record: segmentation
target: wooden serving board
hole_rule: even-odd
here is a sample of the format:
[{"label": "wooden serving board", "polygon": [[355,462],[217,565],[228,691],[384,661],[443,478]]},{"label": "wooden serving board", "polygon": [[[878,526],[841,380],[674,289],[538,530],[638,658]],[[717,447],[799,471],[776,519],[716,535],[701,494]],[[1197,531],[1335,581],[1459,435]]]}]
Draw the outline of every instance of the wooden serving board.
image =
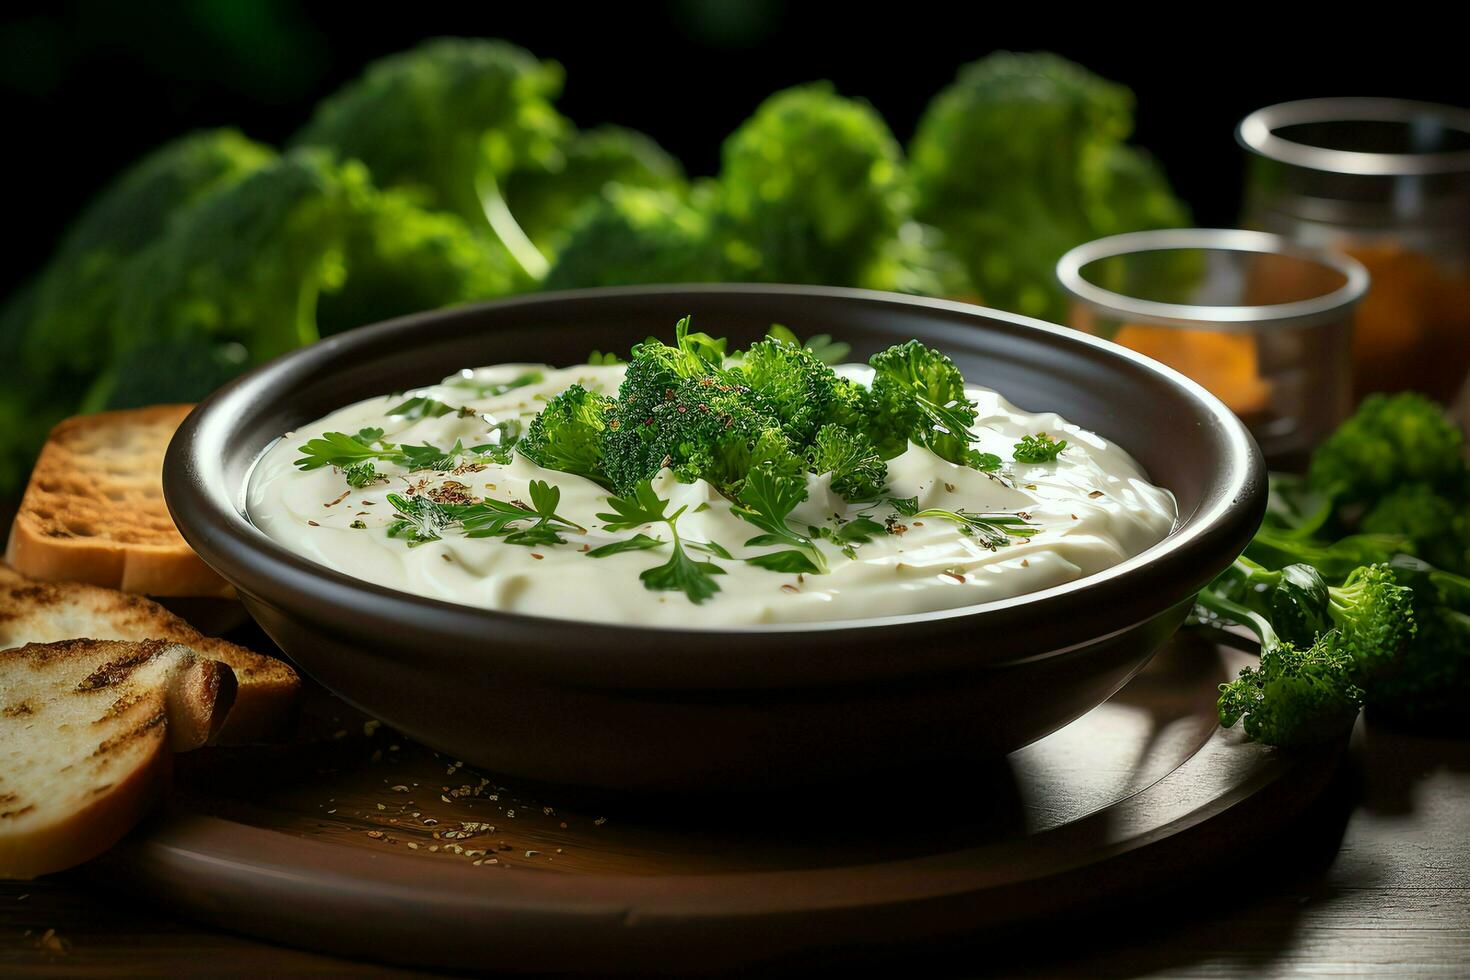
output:
[{"label": "wooden serving board", "polygon": [[1176,882],[1253,838],[1275,832],[1318,793],[1341,754],[1340,745],[1308,753],[1278,753],[1216,727],[1215,687],[1249,658],[1182,634],[1114,698],[1068,727],[988,768],[876,776],[866,783],[808,794],[709,803],[577,801],[565,790],[505,784],[407,741],[321,691],[308,698],[298,738],[287,746],[199,752],[181,759],[172,807],[114,851],[98,870],[105,879],[226,929],[323,951],[423,967],[541,971],[698,970],[984,933]]}]

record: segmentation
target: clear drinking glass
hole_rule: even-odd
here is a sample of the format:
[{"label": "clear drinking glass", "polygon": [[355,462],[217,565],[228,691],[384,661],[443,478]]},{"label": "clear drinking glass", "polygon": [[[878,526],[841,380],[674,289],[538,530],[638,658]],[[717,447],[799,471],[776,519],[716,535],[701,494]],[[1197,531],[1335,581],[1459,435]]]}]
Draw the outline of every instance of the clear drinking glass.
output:
[{"label": "clear drinking glass", "polygon": [[1068,323],[1077,329],[1110,339],[1171,366],[1205,386],[1244,420],[1273,464],[1285,466],[1309,450],[1349,413],[1351,403],[1350,347],[1353,311],[1368,289],[1368,271],[1351,258],[1301,246],[1274,235],[1255,231],[1214,229],[1171,229],[1115,235],[1076,247],[1060,259],[1056,274],[1072,299]]},{"label": "clear drinking glass", "polygon": [[1257,110],[1240,123],[1236,137],[1249,154],[1244,218],[1246,226],[1280,234],[1302,244],[1345,252],[1360,260],[1373,277],[1373,290],[1358,310],[1352,349],[1357,393],[1415,388],[1449,400],[1470,371],[1470,109],[1392,99],[1338,98],[1289,102]]}]

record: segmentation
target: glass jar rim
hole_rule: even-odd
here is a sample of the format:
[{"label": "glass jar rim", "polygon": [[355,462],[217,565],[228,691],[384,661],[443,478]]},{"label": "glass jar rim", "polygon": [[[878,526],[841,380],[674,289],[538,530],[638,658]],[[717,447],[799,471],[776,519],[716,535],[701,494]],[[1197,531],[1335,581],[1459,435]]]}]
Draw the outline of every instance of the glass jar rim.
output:
[{"label": "glass jar rim", "polygon": [[1259,109],[1246,116],[1235,130],[1238,143],[1246,150],[1272,160],[1310,170],[1358,176],[1392,177],[1470,172],[1470,149],[1420,153],[1383,153],[1329,148],[1295,141],[1278,134],[1281,129],[1295,125],[1338,122],[1374,122],[1411,124],[1428,120],[1470,136],[1470,110],[1444,104],[1387,98],[1321,98],[1285,102]]},{"label": "glass jar rim", "polygon": [[[1344,318],[1361,299],[1371,283],[1365,266],[1348,256],[1303,246],[1271,233],[1245,230],[1185,228],[1131,232],[1103,238],[1072,248],[1057,263],[1056,276],[1069,295],[1099,312],[1126,320],[1195,329],[1268,325],[1275,328],[1305,327]],[[1318,296],[1286,303],[1257,305],[1212,305],[1169,303],[1133,297],[1098,286],[1081,275],[1084,268],[1097,261],[1141,252],[1180,251],[1225,251],[1285,255],[1331,269],[1344,277],[1343,285]]]}]

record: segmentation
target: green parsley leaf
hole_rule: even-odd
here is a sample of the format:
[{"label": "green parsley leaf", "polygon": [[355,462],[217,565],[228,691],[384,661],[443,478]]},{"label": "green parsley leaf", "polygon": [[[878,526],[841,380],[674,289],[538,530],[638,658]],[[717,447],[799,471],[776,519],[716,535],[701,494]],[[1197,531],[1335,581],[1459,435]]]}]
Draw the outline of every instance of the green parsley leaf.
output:
[{"label": "green parsley leaf", "polygon": [[965,465],[982,472],[993,472],[1001,468],[1002,462],[1000,457],[991,453],[984,453],[970,448],[964,454]]},{"label": "green parsley leaf", "polygon": [[[664,564],[647,569],[639,575],[647,589],[655,591],[682,591],[692,603],[699,604],[721,590],[713,575],[725,574],[725,570],[712,562],[696,560],[688,556],[676,524],[687,508],[681,506],[671,514],[667,512],[669,503],[653,490],[651,480],[644,480],[637,484],[631,496],[609,496],[608,501],[612,512],[597,515],[608,531],[629,530],[660,522],[668,526],[672,540],[665,542],[640,533],[629,541],[603,546],[588,554],[596,558],[626,550],[647,550],[668,543],[672,546],[671,557]],[[727,558],[729,552],[712,542],[705,542],[702,548]],[[702,546],[691,542],[690,548]]]},{"label": "green parsley leaf", "polygon": [[631,538],[619,540],[599,547],[586,552],[588,557],[599,558],[627,551],[638,550],[647,550],[659,547],[669,542],[640,533]]},{"label": "green parsley leaf", "polygon": [[799,564],[795,558],[780,558],[769,554],[746,559],[748,563],[778,571],[803,571],[824,575],[829,568],[825,557],[814,541],[791,528],[787,522],[788,515],[806,497],[805,480],[797,475],[778,475],[767,467],[756,467],[748,476],[740,492],[740,502],[732,508],[732,512],[766,532],[745,542],[747,546],[789,545],[802,560]]},{"label": "green parsley leaf", "polygon": [[712,576],[725,574],[725,570],[712,562],[692,560],[676,540],[672,556],[665,564],[647,569],[640,574],[640,579],[649,590],[682,592],[694,603],[698,605],[721,590],[719,586]]},{"label": "green parsley leaf", "polygon": [[388,409],[385,414],[410,421],[414,421],[426,418],[438,418],[456,411],[453,407],[428,396],[417,396],[408,399],[400,404]]},{"label": "green parsley leaf", "polygon": [[351,466],[372,460],[397,461],[399,453],[393,448],[377,448],[356,437],[337,432],[328,432],[317,438],[309,440],[297,449],[304,455],[293,463],[302,470],[310,470],[330,465],[345,469]]}]

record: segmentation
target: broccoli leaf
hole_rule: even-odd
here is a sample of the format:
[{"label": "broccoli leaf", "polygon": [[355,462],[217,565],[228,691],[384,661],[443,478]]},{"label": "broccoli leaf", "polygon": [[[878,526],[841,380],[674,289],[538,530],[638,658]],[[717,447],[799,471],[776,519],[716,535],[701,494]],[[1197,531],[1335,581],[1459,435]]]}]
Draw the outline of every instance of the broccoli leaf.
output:
[{"label": "broccoli leaf", "polygon": [[1014,459],[1018,462],[1035,464],[1055,461],[1059,455],[1067,446],[1067,440],[1057,440],[1045,432],[1039,432],[1033,435],[1026,435],[1014,446]]}]

